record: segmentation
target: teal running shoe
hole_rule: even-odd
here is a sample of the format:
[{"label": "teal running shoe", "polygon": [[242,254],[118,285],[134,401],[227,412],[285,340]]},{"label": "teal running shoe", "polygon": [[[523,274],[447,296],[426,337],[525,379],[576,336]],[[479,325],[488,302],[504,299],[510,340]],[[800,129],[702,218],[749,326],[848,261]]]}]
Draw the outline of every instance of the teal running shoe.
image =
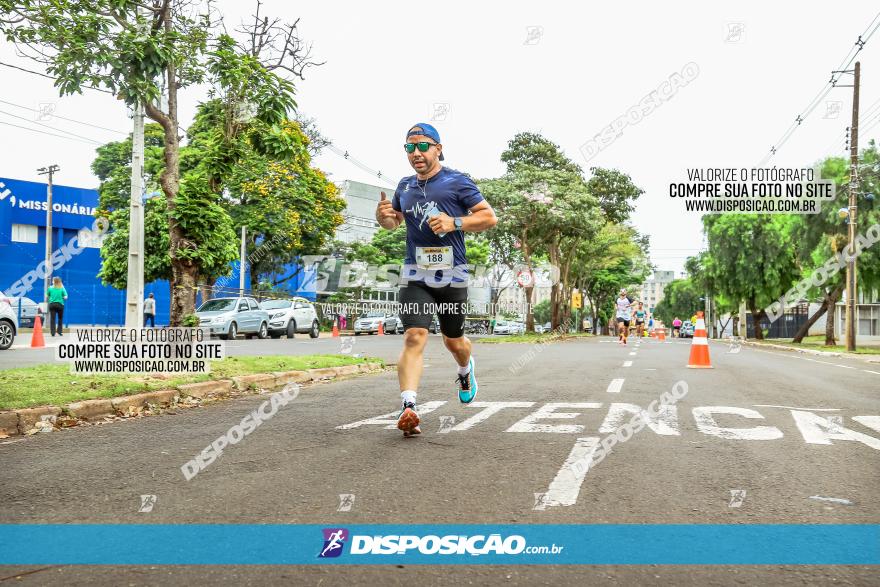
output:
[{"label": "teal running shoe", "polygon": [[459,387],[458,394],[461,403],[468,404],[474,400],[478,390],[478,385],[475,373],[475,363],[472,355],[469,361],[469,373],[466,375],[458,375],[456,380]]}]

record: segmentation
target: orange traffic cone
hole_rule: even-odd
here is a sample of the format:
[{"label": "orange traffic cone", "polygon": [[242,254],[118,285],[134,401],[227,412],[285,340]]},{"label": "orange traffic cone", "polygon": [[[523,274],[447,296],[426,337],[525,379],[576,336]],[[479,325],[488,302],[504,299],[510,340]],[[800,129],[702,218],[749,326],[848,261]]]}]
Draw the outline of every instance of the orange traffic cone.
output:
[{"label": "orange traffic cone", "polygon": [[710,361],[708,341],[706,328],[703,316],[703,312],[698,312],[689,361],[687,368],[713,368]]},{"label": "orange traffic cone", "polygon": [[384,325],[383,321],[380,321],[378,325],[378,329],[377,334],[379,336],[384,336]]},{"label": "orange traffic cone", "polygon": [[337,323],[337,320],[334,320],[332,331],[332,337],[339,337],[340,335]]},{"label": "orange traffic cone", "polygon": [[664,327],[660,327],[657,331],[657,337],[660,343],[661,342],[665,342],[665,329]]},{"label": "orange traffic cone", "polygon": [[45,347],[45,343],[43,334],[42,329],[42,323],[41,318],[38,314],[35,318],[32,337],[31,344],[31,348],[40,348]]}]

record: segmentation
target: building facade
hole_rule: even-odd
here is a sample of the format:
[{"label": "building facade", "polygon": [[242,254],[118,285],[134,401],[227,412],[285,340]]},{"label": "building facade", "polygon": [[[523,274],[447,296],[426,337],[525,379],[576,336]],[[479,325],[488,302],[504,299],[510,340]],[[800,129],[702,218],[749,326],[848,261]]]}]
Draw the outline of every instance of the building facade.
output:
[{"label": "building facade", "polygon": [[674,280],[674,271],[655,271],[653,277],[644,282],[640,289],[640,295],[639,299],[652,311],[663,298],[664,289],[668,284]]}]

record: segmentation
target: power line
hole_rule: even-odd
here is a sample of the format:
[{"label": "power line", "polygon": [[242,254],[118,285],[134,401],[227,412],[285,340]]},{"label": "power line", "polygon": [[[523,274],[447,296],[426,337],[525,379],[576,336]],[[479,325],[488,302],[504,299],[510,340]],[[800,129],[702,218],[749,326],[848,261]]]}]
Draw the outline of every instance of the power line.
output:
[{"label": "power line", "polygon": [[343,151],[331,143],[326,146],[327,148],[337,155],[349,161],[367,173],[374,176],[383,181],[390,186],[396,187],[397,183],[390,180],[383,176],[381,171],[373,169],[351,156],[347,150]]},{"label": "power line", "polygon": [[37,129],[22,126],[3,121],[0,121],[0,124],[22,129],[50,136],[72,140],[92,145],[97,144],[89,139],[85,140],[69,136],[61,135],[44,131]]},{"label": "power line", "polygon": [[[124,135],[128,135],[129,133],[106,127],[103,127],[95,124],[68,118],[52,113],[51,117],[82,125],[120,134]],[[38,113],[41,111],[38,109],[33,109],[29,107],[0,99],[0,103],[1,103]]]},{"label": "power line", "polygon": [[[47,74],[31,70],[17,66],[2,62],[0,62],[0,65],[17,70],[46,78],[53,80],[57,80],[58,78]],[[111,91],[90,86],[81,86],[84,88],[109,94],[114,95]]]},{"label": "power line", "polygon": [[[864,112],[860,112],[859,124],[860,128],[867,120],[873,116],[874,111],[880,109],[880,99],[878,99],[866,110]],[[825,149],[825,152],[834,152],[838,150],[841,144],[846,141],[848,130],[841,133],[839,133],[833,144],[829,147]]]},{"label": "power line", "polygon": [[0,114],[4,114],[8,116],[28,122],[32,124],[67,134],[77,138],[92,142],[101,146],[101,142],[61,129],[57,129],[53,127],[37,121],[33,121],[23,117],[1,110],[0,109]]},{"label": "power line", "polygon": [[[846,69],[850,66],[866,44],[880,26],[880,11],[874,18],[844,58],[840,65],[831,73],[831,78],[823,87],[817,95],[795,119],[779,140],[771,147],[770,152],[760,161],[759,166],[766,164],[789,139],[797,129],[815,109],[823,98],[834,88]],[[838,77],[834,78],[836,73]]]}]

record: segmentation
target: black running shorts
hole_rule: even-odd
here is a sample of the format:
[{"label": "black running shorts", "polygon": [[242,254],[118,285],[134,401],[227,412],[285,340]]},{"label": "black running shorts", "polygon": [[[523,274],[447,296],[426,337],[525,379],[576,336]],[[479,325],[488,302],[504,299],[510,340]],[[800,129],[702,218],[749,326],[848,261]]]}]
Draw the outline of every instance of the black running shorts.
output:
[{"label": "black running shorts", "polygon": [[624,319],[620,317],[616,317],[618,318],[616,319],[618,323],[623,323],[625,327],[629,327],[630,325],[630,320]]},{"label": "black running shorts", "polygon": [[467,287],[458,287],[451,285],[440,287],[431,287],[420,281],[411,281],[399,289],[399,300],[401,307],[399,314],[405,329],[414,328],[429,329],[435,313],[438,317],[441,333],[450,338],[460,338],[464,333],[468,292]]}]

